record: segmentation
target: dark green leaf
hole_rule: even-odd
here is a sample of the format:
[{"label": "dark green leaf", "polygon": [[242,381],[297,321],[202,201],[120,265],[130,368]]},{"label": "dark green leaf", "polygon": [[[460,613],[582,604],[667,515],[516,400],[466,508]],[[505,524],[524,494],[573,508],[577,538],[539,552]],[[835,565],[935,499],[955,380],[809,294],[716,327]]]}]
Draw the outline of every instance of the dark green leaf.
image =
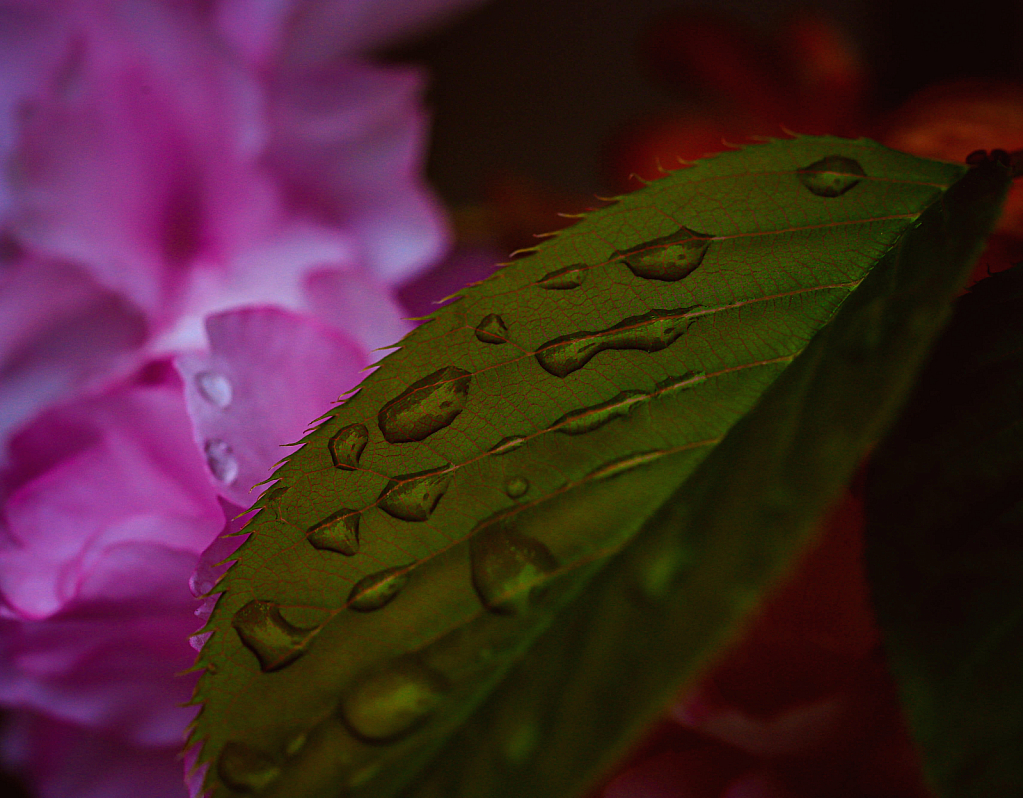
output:
[{"label": "dark green leaf", "polygon": [[895,411],[995,217],[1008,181],[998,164],[966,168],[897,154],[872,142],[809,137],[763,144],[703,161],[597,212],[464,294],[407,337],[343,406],[334,409],[279,471],[233,567],[215,590],[222,591],[198,665],[206,670],[195,695],[202,708],[191,735],[211,767],[207,783],[217,797],[250,791],[266,796],[428,796],[571,796],[628,741],[786,566],[856,462]]},{"label": "dark green leaf", "polygon": [[979,282],[959,305],[900,421],[872,459],[867,496],[867,564],[893,674],[898,681],[910,723],[937,793],[945,798],[991,798],[1023,795],[1023,264]]}]

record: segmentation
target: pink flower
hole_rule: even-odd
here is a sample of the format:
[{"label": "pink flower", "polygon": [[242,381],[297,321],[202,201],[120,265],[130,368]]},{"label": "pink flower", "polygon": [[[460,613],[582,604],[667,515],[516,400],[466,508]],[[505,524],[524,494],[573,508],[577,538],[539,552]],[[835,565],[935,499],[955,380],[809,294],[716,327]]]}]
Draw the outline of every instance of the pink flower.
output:
[{"label": "pink flower", "polygon": [[185,708],[195,677],[177,677],[195,658],[187,640],[200,624],[201,554],[220,560],[221,532],[232,531],[290,442],[360,379],[374,349],[397,341],[409,328],[391,287],[428,269],[448,246],[439,206],[418,176],[427,122],[418,100],[424,80],[416,70],[378,67],[361,61],[358,54],[465,2],[316,1],[179,3],[171,0],[27,0],[0,5],[0,153],[11,179],[0,184],[0,701],[8,714],[1,752],[42,798],[185,797],[178,751],[195,708]]}]

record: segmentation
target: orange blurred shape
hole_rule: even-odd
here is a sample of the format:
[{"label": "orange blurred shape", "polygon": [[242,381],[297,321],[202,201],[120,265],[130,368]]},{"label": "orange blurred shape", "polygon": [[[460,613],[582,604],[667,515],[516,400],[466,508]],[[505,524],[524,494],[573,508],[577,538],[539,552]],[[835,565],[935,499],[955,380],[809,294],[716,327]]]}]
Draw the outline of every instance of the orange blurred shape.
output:
[{"label": "orange blurred shape", "polygon": [[[971,152],[980,149],[986,150],[1001,149],[1011,152],[1023,148],[1023,84],[1014,82],[970,80],[935,85],[921,91],[881,123],[876,136],[883,143],[893,148],[920,156],[962,163]],[[996,229],[999,233],[1023,239],[1023,181],[1016,180]]]}]

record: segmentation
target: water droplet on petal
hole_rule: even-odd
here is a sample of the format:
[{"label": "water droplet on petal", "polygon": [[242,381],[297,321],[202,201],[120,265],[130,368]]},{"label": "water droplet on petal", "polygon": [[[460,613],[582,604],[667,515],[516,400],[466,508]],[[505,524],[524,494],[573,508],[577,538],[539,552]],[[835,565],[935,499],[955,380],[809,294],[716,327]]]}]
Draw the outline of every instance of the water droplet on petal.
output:
[{"label": "water droplet on petal", "polygon": [[378,414],[378,423],[385,440],[391,443],[421,441],[451,424],[464,408],[471,379],[470,373],[460,368],[449,366],[432,373],[414,383],[398,396],[386,403]]},{"label": "water droplet on petal", "polygon": [[204,449],[207,464],[212,474],[217,480],[226,485],[231,485],[237,480],[240,470],[240,466],[231,446],[221,439],[210,439],[205,442]]},{"label": "water droplet on petal", "polygon": [[866,174],[862,167],[856,160],[840,155],[829,155],[796,172],[802,184],[814,194],[821,197],[832,198],[842,195],[857,185]]},{"label": "water droplet on petal", "polygon": [[252,600],[235,612],[231,622],[243,644],[255,654],[264,672],[276,671],[293,662],[303,655],[318,631],[318,627],[305,629],[294,626],[283,617],[278,604],[270,601]]},{"label": "water droplet on petal", "polygon": [[499,315],[493,314],[487,314],[480,322],[475,329],[476,338],[481,342],[489,344],[505,344],[508,340],[508,329],[504,321]]},{"label": "water droplet on petal", "polygon": [[367,444],[369,435],[367,427],[362,423],[345,426],[328,440],[328,448],[331,458],[336,468],[344,470],[355,470],[362,454]]},{"label": "water droplet on petal", "polygon": [[568,290],[576,288],[583,284],[588,266],[582,262],[548,273],[536,283],[539,287],[549,290]]},{"label": "water droplet on petal", "polygon": [[307,531],[307,537],[310,543],[317,549],[334,551],[350,557],[359,551],[359,534],[360,512],[349,508],[342,508],[326,517],[312,526]]},{"label": "water droplet on petal", "polygon": [[380,669],[368,672],[345,692],[340,705],[340,714],[353,734],[367,742],[390,742],[412,732],[429,717],[441,702],[448,687],[444,678],[411,658],[400,660]]},{"label": "water droplet on petal", "polygon": [[502,455],[515,450],[522,446],[528,439],[524,436],[510,436],[504,438],[496,444],[489,450],[489,454],[494,455]]},{"label": "water droplet on petal", "polygon": [[636,390],[622,392],[607,402],[573,411],[562,416],[550,426],[563,434],[575,435],[586,433],[599,428],[620,416],[628,415],[636,404],[649,399],[649,395],[644,392]]},{"label": "water droplet on petal", "polygon": [[471,569],[473,585],[483,605],[492,612],[511,615],[524,613],[542,594],[542,586],[546,576],[557,569],[557,561],[547,547],[540,541],[516,532],[502,519],[486,522],[475,532],[470,542]]},{"label": "water droplet on petal", "polygon": [[390,480],[383,490],[378,501],[380,508],[396,519],[414,522],[419,522],[427,520],[450,485],[454,475],[447,465],[440,468],[396,477]]},{"label": "water droplet on petal", "polygon": [[687,316],[697,305],[670,310],[654,310],[642,315],[630,317],[603,331],[582,332],[555,338],[543,345],[535,354],[537,361],[550,374],[563,378],[586,365],[596,354],[608,350],[638,350],[650,353],[665,349],[677,340],[694,321]]},{"label": "water droplet on petal", "polygon": [[405,565],[388,568],[366,576],[359,580],[353,587],[348,596],[347,602],[350,609],[365,612],[376,610],[382,608],[397,596],[409,581],[411,575],[412,563]]},{"label": "water droplet on petal", "polygon": [[641,278],[672,282],[683,279],[696,270],[702,262],[707,251],[712,237],[682,226],[678,231],[672,234],[648,241],[616,253],[616,257],[623,261],[634,274]]},{"label": "water droplet on petal", "polygon": [[264,789],[280,775],[281,770],[272,757],[244,743],[236,741],[227,741],[220,753],[217,763],[217,771],[223,783],[233,790],[241,792],[257,792]]},{"label": "water droplet on petal", "polygon": [[530,485],[529,481],[525,478],[520,476],[516,476],[507,480],[505,484],[505,492],[511,499],[519,498],[528,492]]},{"label": "water droplet on petal", "polygon": [[195,379],[197,388],[201,396],[216,407],[224,410],[231,403],[233,396],[233,388],[229,379],[221,373],[213,371],[204,371],[196,374]]}]

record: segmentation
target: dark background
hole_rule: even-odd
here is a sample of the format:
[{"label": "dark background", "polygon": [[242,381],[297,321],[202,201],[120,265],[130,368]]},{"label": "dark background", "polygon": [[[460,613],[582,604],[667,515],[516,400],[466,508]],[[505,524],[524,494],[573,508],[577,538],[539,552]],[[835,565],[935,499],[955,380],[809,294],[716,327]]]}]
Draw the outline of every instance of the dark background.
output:
[{"label": "dark background", "polygon": [[385,54],[390,59],[424,64],[433,76],[428,99],[434,114],[434,130],[428,174],[444,199],[455,205],[479,201],[486,177],[504,169],[532,178],[556,190],[594,194],[605,190],[598,163],[608,139],[635,116],[680,103],[678,96],[646,74],[637,55],[637,41],[642,31],[661,13],[676,8],[703,8],[732,14],[768,35],[796,8],[822,10],[846,32],[861,52],[871,72],[875,110],[880,112],[896,107],[915,91],[931,83],[955,78],[995,77],[1023,79],[1023,0],[829,0],[813,3],[718,0],[680,3],[675,0],[495,0],[470,12],[439,32]]}]

